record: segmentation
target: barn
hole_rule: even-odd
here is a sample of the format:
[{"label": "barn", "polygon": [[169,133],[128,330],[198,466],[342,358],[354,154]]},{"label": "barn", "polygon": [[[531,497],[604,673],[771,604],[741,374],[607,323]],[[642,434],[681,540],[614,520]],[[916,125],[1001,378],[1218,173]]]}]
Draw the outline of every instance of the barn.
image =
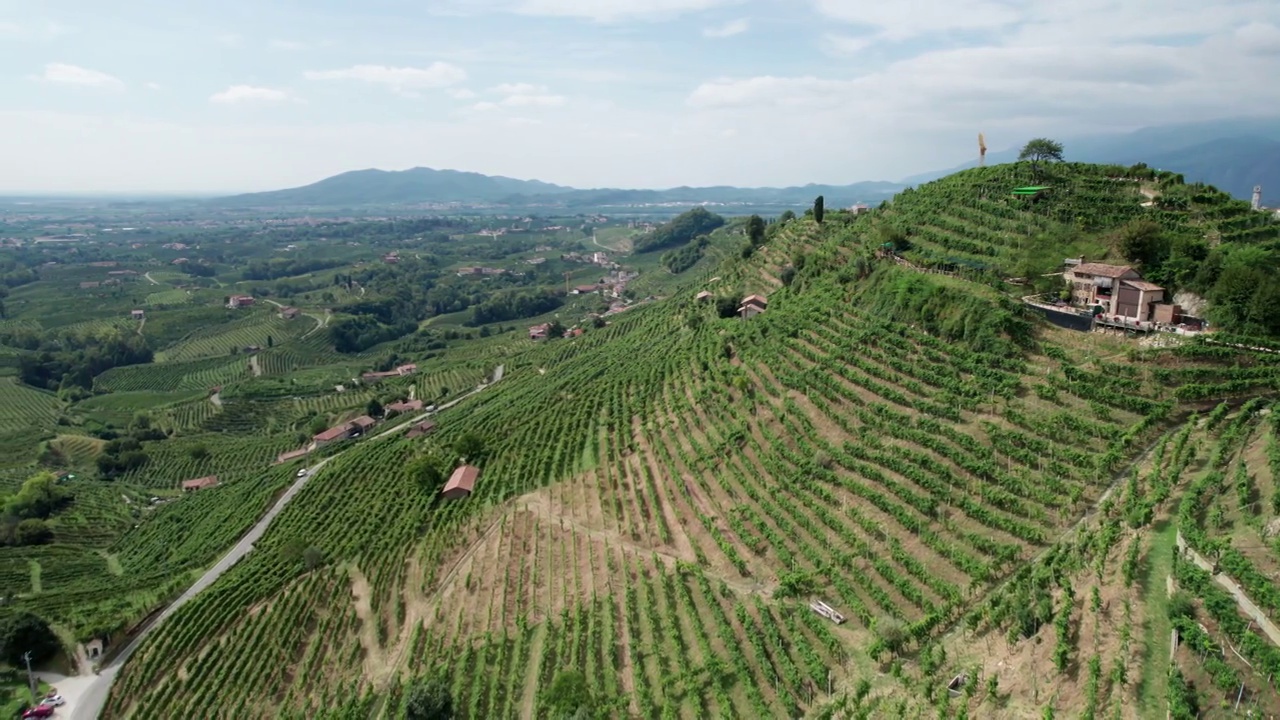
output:
[{"label": "barn", "polygon": [[476,481],[480,473],[480,469],[469,465],[463,465],[455,469],[443,489],[442,494],[445,499],[459,499],[469,496],[473,490]]}]

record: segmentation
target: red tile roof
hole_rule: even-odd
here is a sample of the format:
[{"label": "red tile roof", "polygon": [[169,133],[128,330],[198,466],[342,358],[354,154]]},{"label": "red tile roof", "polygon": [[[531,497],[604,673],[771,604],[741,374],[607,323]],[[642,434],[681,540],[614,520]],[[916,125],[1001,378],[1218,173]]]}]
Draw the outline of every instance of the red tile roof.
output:
[{"label": "red tile roof", "polygon": [[1132,268],[1128,266],[1120,266],[1098,263],[1084,263],[1076,267],[1073,271],[1076,274],[1080,274],[1112,278],[1120,278],[1129,273],[1134,272]]},{"label": "red tile roof", "polygon": [[324,442],[344,438],[348,435],[349,429],[347,425],[343,425],[330,428],[314,436],[313,440],[320,442]]},{"label": "red tile roof", "polygon": [[353,425],[363,430],[367,429],[374,426],[377,422],[372,417],[365,415],[366,416],[361,416],[351,421],[348,425]]},{"label": "red tile roof", "polygon": [[216,475],[199,478],[183,481],[181,485],[183,490],[199,490],[215,486],[219,483]]},{"label": "red tile roof", "polygon": [[451,490],[460,489],[470,493],[473,489],[476,481],[480,473],[480,469],[469,465],[463,465],[455,469],[444,487],[442,492],[447,492]]},{"label": "red tile roof", "polygon": [[753,304],[763,307],[767,307],[767,298],[757,294],[753,294],[743,298],[742,305]]},{"label": "red tile roof", "polygon": [[417,411],[423,409],[424,403],[420,400],[415,399],[408,401],[391,403],[386,406],[386,409],[398,412],[402,412]]},{"label": "red tile roof", "polygon": [[1122,284],[1127,285],[1139,290],[1146,291],[1164,291],[1163,287],[1151,282],[1141,280],[1123,279]]}]

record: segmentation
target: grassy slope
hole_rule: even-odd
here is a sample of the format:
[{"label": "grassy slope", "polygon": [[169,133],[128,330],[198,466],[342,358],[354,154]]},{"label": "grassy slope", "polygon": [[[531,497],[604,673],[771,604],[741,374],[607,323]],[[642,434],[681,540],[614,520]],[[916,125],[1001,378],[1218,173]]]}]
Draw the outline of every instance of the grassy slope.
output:
[{"label": "grassy slope", "polygon": [[[229,709],[258,703],[255,687],[273,687],[284,714],[308,714],[358,690],[377,690],[386,710],[400,700],[394,677],[422,672],[437,658],[450,658],[458,705],[497,717],[523,713],[558,667],[581,667],[600,700],[643,714],[771,716],[823,704],[827,669],[835,674],[838,704],[896,714],[898,701],[922,711],[937,681],[960,667],[950,642],[909,644],[900,682],[869,661],[866,651],[896,623],[927,640],[1000,593],[989,592],[1075,525],[1131,457],[1163,428],[1159,422],[1119,445],[1110,444],[1142,421],[1134,405],[1106,406],[1120,396],[1169,401],[1169,382],[1156,382],[1145,365],[1111,389],[1124,357],[1083,362],[1083,352],[1005,361],[988,354],[1009,312],[996,295],[963,283],[882,268],[866,283],[862,240],[878,222],[963,217],[965,227],[918,234],[918,258],[938,257],[949,233],[986,239],[993,247],[969,255],[998,258],[1016,234],[1101,206],[1138,205],[1128,187],[1107,179],[1081,182],[1076,204],[1049,205],[1057,215],[1018,212],[1003,196],[963,202],[964,189],[1008,183],[1007,169],[991,168],[926,187],[896,202],[890,215],[851,222],[795,220],[747,263],[729,257],[717,270],[720,291],[769,293],[771,310],[750,322],[716,320],[690,297],[712,271],[689,270],[690,284],[668,301],[626,313],[605,330],[515,355],[501,386],[442,416],[442,432],[425,445],[442,450],[466,429],[481,433],[493,452],[474,498],[442,507],[403,470],[424,444],[396,441],[349,453],[307,488],[242,566],[178,614],[131,663],[113,695],[110,715],[170,710],[215,694]],[[1053,680],[1033,689],[1008,676],[1002,698],[975,697],[972,707],[1018,708],[1044,691],[1060,709],[1086,705],[1083,672]],[[811,575],[819,592],[850,615],[850,623],[835,629],[779,595],[779,577],[790,568]],[[295,538],[323,549],[333,564],[308,573],[283,561],[277,550]],[[800,252],[809,259],[793,288],[781,291],[775,275]],[[1117,546],[1106,546],[1103,580],[1115,584]],[[1106,687],[1102,701],[1122,708],[1126,689]],[[955,340],[950,346],[917,331],[920,323]],[[1108,223],[1122,222],[1138,211],[1101,212]],[[937,647],[952,649],[951,660],[935,663]],[[868,698],[855,691],[859,680],[871,683]],[[1048,651],[1029,661],[1042,672]],[[1090,344],[1078,336],[1060,336],[1063,343]]]}]

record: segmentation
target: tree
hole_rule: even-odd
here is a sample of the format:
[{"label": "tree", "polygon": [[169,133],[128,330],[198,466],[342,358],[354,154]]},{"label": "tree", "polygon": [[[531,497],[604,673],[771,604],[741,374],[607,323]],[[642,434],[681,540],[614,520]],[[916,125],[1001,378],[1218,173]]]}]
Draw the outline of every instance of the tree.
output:
[{"label": "tree", "polygon": [[486,454],[486,444],[483,438],[473,432],[468,431],[459,437],[455,443],[454,448],[456,454],[461,458],[465,458],[467,462],[474,464],[480,462]]},{"label": "tree", "polygon": [[32,665],[38,665],[52,658],[61,648],[60,642],[48,624],[41,617],[26,611],[19,611],[0,625],[0,645],[2,658],[13,667],[23,666],[23,654],[29,652]]},{"label": "tree", "polygon": [[207,459],[211,453],[204,444],[200,444],[191,447],[188,451],[190,458],[198,462]]},{"label": "tree", "polygon": [[795,266],[788,265],[781,270],[779,277],[784,286],[790,286],[794,280],[797,272]]},{"label": "tree", "polygon": [[1140,220],[1126,225],[1120,229],[1117,240],[1120,252],[1127,260],[1145,269],[1160,264],[1169,253],[1171,243],[1163,234],[1161,226],[1149,220]]},{"label": "tree", "polygon": [[453,702],[448,683],[440,676],[415,683],[408,691],[405,707],[405,720],[448,720],[454,717]]},{"label": "tree", "polygon": [[747,226],[747,235],[750,241],[753,246],[758,246],[764,243],[765,239],[765,221],[758,215],[753,215],[748,219]]},{"label": "tree", "polygon": [[814,200],[813,213],[815,221],[819,224],[823,223],[824,213],[824,197],[820,195]]},{"label": "tree", "polygon": [[366,405],[366,414],[372,417],[377,417],[383,415],[383,407],[377,398],[371,398]]},{"label": "tree", "polygon": [[266,344],[268,348],[274,347],[273,346],[273,338],[270,334],[266,338]]},{"label": "tree", "polygon": [[1031,140],[1024,146],[1019,155],[1018,160],[1023,161],[1029,160],[1035,163],[1051,161],[1061,162],[1063,158],[1063,147],[1061,143],[1047,138],[1036,138]]},{"label": "tree", "polygon": [[53,532],[44,520],[34,518],[30,518],[21,521],[15,528],[15,542],[19,545],[41,545],[53,541]]},{"label": "tree", "polygon": [[543,705],[547,708],[549,716],[555,720],[561,720],[568,717],[590,716],[594,709],[594,702],[584,674],[577,670],[561,670],[554,678],[550,687],[543,697]]},{"label": "tree", "polygon": [[309,546],[303,552],[302,557],[303,565],[307,571],[313,570],[324,564],[325,560],[325,555],[323,551],[313,546]]}]

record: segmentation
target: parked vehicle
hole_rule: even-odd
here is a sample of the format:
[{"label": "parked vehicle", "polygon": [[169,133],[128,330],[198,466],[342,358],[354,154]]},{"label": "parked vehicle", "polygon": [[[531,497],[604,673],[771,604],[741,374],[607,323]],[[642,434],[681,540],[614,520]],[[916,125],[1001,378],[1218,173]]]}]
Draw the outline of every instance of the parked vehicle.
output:
[{"label": "parked vehicle", "polygon": [[300,478],[306,475],[308,471],[307,468],[302,468],[296,473],[296,477]]},{"label": "parked vehicle", "polygon": [[65,704],[65,700],[61,695],[53,694],[45,697],[40,703],[40,705],[57,707]]},{"label": "parked vehicle", "polygon": [[55,710],[55,706],[42,704],[27,710],[21,717],[25,720],[39,718],[48,718],[54,715]]}]

